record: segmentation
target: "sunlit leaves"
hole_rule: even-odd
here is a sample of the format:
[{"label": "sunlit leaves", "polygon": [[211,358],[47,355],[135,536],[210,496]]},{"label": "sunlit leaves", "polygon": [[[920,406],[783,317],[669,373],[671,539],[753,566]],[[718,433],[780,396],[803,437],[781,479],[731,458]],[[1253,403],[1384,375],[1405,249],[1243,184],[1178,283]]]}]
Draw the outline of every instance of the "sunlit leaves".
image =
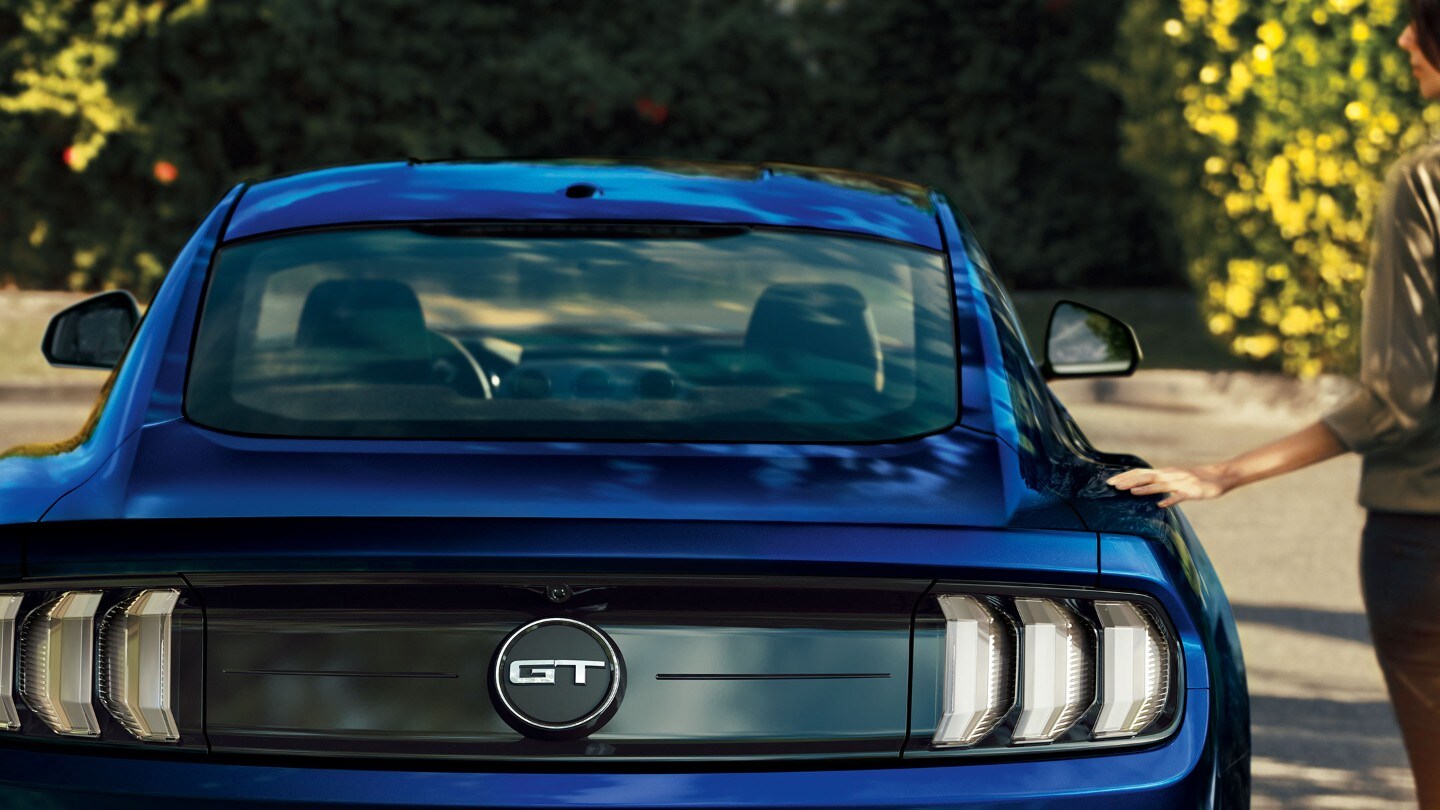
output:
[{"label": "sunlit leaves", "polygon": [[[1287,372],[1306,375],[1352,367],[1369,235],[1386,168],[1402,152],[1426,140],[1438,114],[1423,108],[1395,40],[1405,20],[1399,0],[1134,0],[1122,29],[1127,33],[1121,67],[1111,78],[1130,103],[1129,157],[1167,187],[1195,282],[1202,291],[1208,328],[1237,354],[1279,362]],[[1223,85],[1224,105],[1214,103],[1216,88]]]}]

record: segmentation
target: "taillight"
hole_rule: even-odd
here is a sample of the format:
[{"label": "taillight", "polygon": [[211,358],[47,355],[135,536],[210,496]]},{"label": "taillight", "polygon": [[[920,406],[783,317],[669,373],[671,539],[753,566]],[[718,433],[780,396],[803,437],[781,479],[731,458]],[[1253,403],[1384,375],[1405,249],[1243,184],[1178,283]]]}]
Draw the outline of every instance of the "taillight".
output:
[{"label": "taillight", "polygon": [[1170,695],[1172,656],[1169,643],[1159,623],[1148,608],[1131,602],[1115,601],[1096,601],[1094,606],[1102,628],[1103,673],[1103,692],[1100,712],[1092,734],[1098,739],[1134,736],[1150,725],[1164,708]]},{"label": "taillight", "polygon": [[1069,730],[1093,701],[1095,696],[1094,633],[1073,613],[1053,600],[1045,598],[1016,598],[1013,603],[1021,618],[1023,643],[1022,649],[1023,695],[1020,715],[1016,722],[1013,740],[1018,743],[1051,742]]},{"label": "taillight", "polygon": [[146,590],[110,608],[101,629],[101,668],[99,680],[99,697],[102,704],[125,729],[139,740],[173,742],[180,737],[173,713],[172,680],[173,653],[171,639],[171,617],[179,597],[178,590]]},{"label": "taillight", "polygon": [[0,729],[27,735],[98,738],[114,742],[132,741],[178,743],[183,747],[202,747],[199,731],[202,677],[200,662],[202,623],[196,607],[186,607],[181,589],[173,587],[144,587],[136,583],[115,586],[108,582],[76,582],[70,586],[18,585],[0,592]]},{"label": "taillight", "polygon": [[1136,742],[1163,736],[1173,725],[1181,698],[1175,639],[1157,604],[1144,597],[1117,594],[1099,598],[1040,591],[1030,594],[993,587],[951,585],[930,599],[917,615],[914,718],[933,717],[933,732],[918,724],[911,751],[940,753],[945,749],[988,750]]},{"label": "taillight", "polygon": [[977,597],[964,595],[949,595],[938,598],[945,620],[945,661],[950,662],[945,669],[943,700],[944,710],[934,738],[935,745],[968,746],[989,734],[1011,708],[1015,693],[1015,630],[996,607]]},{"label": "taillight", "polygon": [[104,593],[94,591],[71,591],[39,607],[28,616],[21,630],[21,659],[19,688],[26,704],[51,729],[59,734],[74,736],[99,736],[100,726],[91,700],[94,690],[94,617]]},{"label": "taillight", "polygon": [[16,620],[23,597],[20,593],[0,594],[0,729],[13,731],[19,729],[21,725],[15,702],[15,685],[14,680],[15,664]]}]

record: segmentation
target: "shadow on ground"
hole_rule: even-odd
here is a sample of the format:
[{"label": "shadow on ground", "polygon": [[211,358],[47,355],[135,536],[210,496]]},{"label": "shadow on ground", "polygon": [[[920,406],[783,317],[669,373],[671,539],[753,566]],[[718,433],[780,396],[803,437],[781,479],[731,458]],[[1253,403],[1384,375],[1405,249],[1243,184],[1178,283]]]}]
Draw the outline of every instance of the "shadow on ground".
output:
[{"label": "shadow on ground", "polygon": [[[1287,680],[1287,690],[1295,694],[1252,694],[1253,775],[1258,808],[1379,807],[1413,807],[1413,795],[1403,750],[1388,701],[1369,699],[1373,691],[1347,700],[1345,688],[1326,676],[1327,659],[1316,658],[1310,678]],[[1315,636],[1326,640],[1370,644],[1367,620],[1361,612],[1289,606],[1237,604],[1232,607],[1241,625],[1262,625]]]},{"label": "shadow on ground", "polygon": [[[1375,722],[1377,717],[1389,718],[1389,702],[1347,702],[1325,699],[1252,696],[1252,729],[1256,757],[1252,769],[1256,793],[1279,802],[1281,807],[1358,807],[1381,806],[1414,807],[1409,770],[1396,764],[1400,743],[1393,729]],[[1352,802],[1335,801],[1348,796]],[[1405,762],[1401,753],[1397,762]]]},{"label": "shadow on ground", "polygon": [[1298,607],[1243,604],[1233,604],[1232,608],[1237,621],[1242,623],[1263,624],[1290,630],[1367,644],[1372,643],[1365,614],[1355,612]]}]

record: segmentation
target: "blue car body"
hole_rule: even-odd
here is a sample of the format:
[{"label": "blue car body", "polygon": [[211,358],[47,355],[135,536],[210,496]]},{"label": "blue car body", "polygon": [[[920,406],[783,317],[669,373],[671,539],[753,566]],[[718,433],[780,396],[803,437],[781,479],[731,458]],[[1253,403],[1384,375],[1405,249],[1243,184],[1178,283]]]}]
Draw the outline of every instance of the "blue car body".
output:
[{"label": "blue car body", "polygon": [[[284,594],[332,579],[377,584],[400,582],[438,594],[470,577],[557,579],[714,576],[747,583],[768,579],[911,582],[919,594],[938,581],[1141,594],[1168,615],[1185,679],[1173,730],[1149,745],[952,757],[922,750],[935,725],[924,689],[911,696],[899,746],[833,759],[809,749],[706,758],[647,754],[631,759],[434,756],[374,757],[339,747],[318,758],[228,742],[219,701],[230,671],[206,670],[207,717],[196,747],[174,752],[141,745],[0,735],[0,805],[153,806],[158,799],[212,806],[295,802],[339,806],[652,807],[1244,807],[1249,793],[1249,705],[1238,638],[1223,589],[1184,515],[1107,487],[1104,479],[1139,459],[1096,451],[1050,393],[1029,353],[1006,295],[966,226],[942,195],[910,184],[809,167],[661,162],[373,163],[311,172],[236,187],[218,203],[176,259],[83,432],[72,443],[0,457],[0,583],[183,580],[210,622],[229,621],[228,596],[273,573]],[[185,388],[199,313],[216,250],[229,243],[312,228],[421,221],[579,221],[743,224],[850,234],[943,251],[952,273],[960,397],[955,425],[918,439],[868,444],[482,441],[256,437],[211,430],[187,418]],[[578,184],[600,191],[584,197],[562,193]]]}]

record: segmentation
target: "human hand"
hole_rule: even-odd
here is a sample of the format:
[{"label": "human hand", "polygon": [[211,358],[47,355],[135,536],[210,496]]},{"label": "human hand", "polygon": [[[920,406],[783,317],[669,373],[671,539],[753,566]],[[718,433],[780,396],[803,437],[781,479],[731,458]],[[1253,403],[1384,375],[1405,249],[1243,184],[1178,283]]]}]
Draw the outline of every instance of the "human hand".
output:
[{"label": "human hand", "polygon": [[1159,469],[1135,468],[1111,477],[1106,483],[1137,496],[1168,492],[1167,497],[1158,502],[1158,506],[1165,508],[1187,500],[1213,499],[1223,494],[1230,488],[1222,471],[1216,464],[1191,468],[1163,468]]}]

